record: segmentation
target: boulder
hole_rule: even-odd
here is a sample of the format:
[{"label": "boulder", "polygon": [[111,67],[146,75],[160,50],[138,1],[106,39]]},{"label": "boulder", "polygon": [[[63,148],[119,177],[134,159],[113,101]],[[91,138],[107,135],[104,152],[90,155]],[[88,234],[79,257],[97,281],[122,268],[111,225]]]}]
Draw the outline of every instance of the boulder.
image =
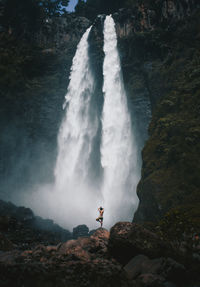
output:
[{"label": "boulder", "polygon": [[148,265],[148,264],[150,260],[147,256],[142,255],[138,255],[132,259],[124,266],[124,270],[125,270],[129,279],[134,279],[139,275],[141,274],[146,265]]},{"label": "boulder", "polygon": [[67,286],[80,287],[98,287],[102,286],[117,287],[130,287],[130,282],[126,275],[126,274],[121,265],[114,259],[109,257],[107,253],[107,249],[109,233],[106,229],[98,229],[91,237],[85,238],[81,237],[76,240],[71,240],[65,243],[62,243],[56,246],[45,246],[41,244],[31,250],[21,251],[12,250],[14,251],[0,253],[0,275],[2,286],[7,287],[12,286],[21,287],[22,285],[25,287],[49,287],[58,286],[63,287]]},{"label": "boulder", "polygon": [[92,258],[101,257],[107,252],[108,241],[109,237],[109,233],[107,230],[103,229],[99,229],[91,236],[87,238],[81,237],[83,238],[80,237],[76,240],[71,240],[64,243],[58,245],[57,249],[59,254],[66,255],[72,255],[78,259],[83,260],[88,260]]},{"label": "boulder", "polygon": [[82,224],[84,225],[78,225],[77,227],[73,228],[73,239],[77,239],[79,237],[88,237],[89,235],[89,229],[86,225]]},{"label": "boulder", "polygon": [[0,250],[3,251],[8,251],[13,249],[14,247],[11,241],[7,239],[4,235],[0,233]]},{"label": "boulder", "polygon": [[142,274],[138,277],[137,282],[137,286],[142,287],[164,287],[163,282],[164,284],[164,278],[158,275],[149,273],[145,273],[147,274]]},{"label": "boulder", "polygon": [[170,258],[162,258],[150,259],[146,256],[142,255],[138,255],[132,259],[124,266],[124,270],[125,270],[129,279],[137,281],[139,285],[144,286],[152,286],[154,287],[159,286],[163,286],[162,283],[165,282],[171,282],[173,284],[183,285],[186,279],[186,271],[185,267],[177,262]]},{"label": "boulder", "polygon": [[9,229],[10,219],[8,216],[0,216],[0,231],[2,232],[3,231],[4,232],[8,230]]},{"label": "boulder", "polygon": [[154,233],[146,229],[140,225],[128,222],[119,222],[112,227],[110,233],[109,245],[108,246],[110,252],[117,260],[123,264],[127,264],[129,260],[135,256],[141,254],[145,255],[151,258],[154,258],[169,255],[171,250],[169,246],[163,241]]}]

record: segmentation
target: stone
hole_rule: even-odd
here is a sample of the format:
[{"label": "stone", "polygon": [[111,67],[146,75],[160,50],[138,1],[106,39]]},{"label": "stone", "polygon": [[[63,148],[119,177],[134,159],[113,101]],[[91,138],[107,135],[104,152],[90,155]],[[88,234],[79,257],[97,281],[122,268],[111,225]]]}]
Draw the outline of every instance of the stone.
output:
[{"label": "stone", "polygon": [[62,228],[51,220],[42,218],[38,216],[35,216],[32,210],[28,208],[22,207],[18,207],[11,203],[0,200],[0,232],[5,235],[8,240],[14,244],[19,248],[24,250],[30,248],[34,247],[40,243],[43,244],[48,245],[52,244],[56,245],[60,242],[64,242],[72,238],[72,235],[69,231]]},{"label": "stone", "polygon": [[164,285],[164,287],[176,287],[176,285],[174,283],[170,282],[165,282]]},{"label": "stone", "polygon": [[7,239],[4,235],[0,233],[0,250],[3,251],[8,251],[13,249],[14,247],[11,241]]},{"label": "stone", "polygon": [[109,233],[107,230],[103,229],[102,230],[98,230],[91,236],[87,238],[81,237],[80,237],[76,240],[71,240],[61,244],[57,247],[59,253],[67,255],[72,254],[78,258],[82,258],[89,260],[91,256],[95,258],[97,256],[102,257],[107,251],[108,241],[109,237]]},{"label": "stone", "polygon": [[138,286],[147,287],[163,287],[164,279],[164,278],[158,275],[153,274],[149,273],[145,273],[147,274],[142,274],[138,277],[137,282],[137,283],[141,284]]},{"label": "stone", "polygon": [[97,287],[101,286],[118,287],[129,287],[130,283],[121,265],[114,259],[109,256],[107,251],[107,247],[109,235],[108,231],[104,229],[99,229],[89,238],[80,237],[76,240],[71,240],[65,243],[62,243],[56,246],[45,246],[41,244],[31,250],[21,251],[0,252],[0,276],[2,286],[6,287],[13,286],[20,287],[22,286],[27,287],[31,286],[38,287],[42,286],[47,287],[59,286],[60,287],[70,286],[77,287],[89,286]]},{"label": "stone", "polygon": [[110,236],[108,248],[111,253],[117,260],[123,264],[127,264],[130,259],[137,255],[142,254],[147,256],[153,258],[159,257],[170,253],[170,247],[163,241],[154,233],[146,229],[142,226],[134,223],[126,222],[119,222],[112,227],[110,231]]},{"label": "stone", "polygon": [[82,224],[84,225],[78,225],[77,227],[73,228],[73,239],[77,239],[79,237],[88,237],[89,235],[89,229],[86,225]]},{"label": "stone", "polygon": [[124,270],[126,271],[128,278],[136,280],[145,286],[150,286],[147,284],[158,286],[165,281],[180,285],[183,284],[186,279],[186,270],[184,266],[170,258],[157,258],[152,260],[147,257],[143,255],[138,255],[132,259],[124,266]]},{"label": "stone", "polygon": [[136,278],[139,274],[141,274],[144,264],[150,261],[148,257],[143,255],[138,255],[132,259],[124,266],[124,270],[126,271],[128,278],[132,279]]}]

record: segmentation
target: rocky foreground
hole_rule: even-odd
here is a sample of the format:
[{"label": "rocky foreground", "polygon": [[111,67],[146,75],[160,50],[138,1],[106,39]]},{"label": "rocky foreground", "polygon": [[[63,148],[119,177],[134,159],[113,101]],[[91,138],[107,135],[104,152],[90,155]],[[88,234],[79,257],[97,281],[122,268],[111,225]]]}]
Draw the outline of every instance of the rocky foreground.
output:
[{"label": "rocky foreground", "polygon": [[[12,217],[1,215],[8,204],[1,202],[0,219],[0,275],[2,287],[12,286],[21,287],[32,286],[36,287],[67,286],[71,287],[82,286],[106,286],[161,287],[200,287],[200,278],[198,270],[200,270],[200,248],[199,241],[193,243],[191,247],[184,245],[180,248],[176,248],[169,242],[162,239],[156,234],[146,229],[140,225],[128,222],[120,222],[114,225],[109,232],[103,228],[78,239],[69,239],[62,240],[58,243],[60,234],[70,235],[67,231],[62,230],[57,226],[51,225],[51,228],[57,228],[57,232],[48,230],[48,232],[41,229],[36,231],[29,223],[29,234],[28,227],[19,228],[19,219],[15,219],[18,223],[13,230],[8,223],[10,218],[11,222],[15,221],[12,213]],[[30,244],[27,244],[27,233],[30,238]],[[16,214],[22,214],[16,207]],[[26,220],[32,220],[26,214]],[[35,237],[36,232],[39,237],[42,241]],[[23,237],[26,244],[22,245]],[[77,229],[75,229],[75,235],[77,236]],[[22,235],[20,230],[24,230]],[[49,242],[55,242],[51,245]],[[23,226],[22,220],[20,225]]]}]

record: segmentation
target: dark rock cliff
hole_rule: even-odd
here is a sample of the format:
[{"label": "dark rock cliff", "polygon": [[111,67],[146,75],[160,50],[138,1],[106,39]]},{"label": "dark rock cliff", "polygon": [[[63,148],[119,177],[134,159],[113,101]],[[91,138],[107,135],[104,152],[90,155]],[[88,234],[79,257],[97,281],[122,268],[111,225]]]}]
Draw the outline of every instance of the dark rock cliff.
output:
[{"label": "dark rock cliff", "polygon": [[[136,132],[138,144],[141,148],[147,139],[147,128],[153,111],[149,132],[149,138],[145,145],[142,155],[143,159],[142,177],[138,187],[138,195],[140,199],[140,203],[134,219],[139,222],[160,220],[168,211],[174,212],[179,211],[183,212],[185,217],[191,219],[191,224],[199,225],[199,171],[200,167],[199,158],[199,81],[199,4],[197,0],[183,0],[149,1],[136,1],[135,6],[131,10],[122,9],[113,15],[116,25],[120,53],[125,84],[133,116],[133,125]],[[64,17],[46,18],[39,30],[30,37],[21,36],[17,41],[14,29],[7,30],[2,26],[0,35],[1,45],[0,83],[1,123],[1,145],[0,162],[1,196],[5,198],[12,198],[12,194],[21,187],[28,188],[36,182],[42,182],[53,178],[53,168],[56,157],[56,138],[62,114],[62,103],[67,86],[71,63],[78,42],[83,33],[90,23],[87,19],[68,15]],[[99,16],[95,23],[90,36],[90,52],[93,70],[99,80],[96,85],[97,105],[102,106],[102,97],[101,93],[102,79],[103,40],[102,29],[104,16]]]},{"label": "dark rock cliff", "polygon": [[[139,222],[152,221],[157,221],[167,214],[179,212],[183,217],[187,219],[192,228],[196,230],[200,227],[200,223],[199,219],[200,203],[199,188],[200,184],[198,175],[200,170],[199,155],[199,137],[198,126],[200,114],[199,113],[199,86],[200,80],[198,71],[199,69],[199,40],[199,12],[197,3],[187,1],[193,9],[189,11],[188,8],[184,11],[183,1],[176,1],[176,5],[173,6],[174,1],[169,1],[174,9],[172,15],[163,8],[167,7],[165,3],[162,10],[163,12],[159,25],[152,28],[142,33],[138,33],[132,47],[140,41],[140,50],[136,50],[135,55],[139,63],[138,67],[143,77],[144,88],[145,86],[151,101],[153,114],[149,129],[149,139],[146,143],[142,154],[143,158],[142,177],[137,190],[140,201],[139,207],[135,215],[134,220]],[[174,216],[174,221],[178,220],[182,221]],[[161,22],[165,20],[164,27]]]},{"label": "dark rock cliff", "polygon": [[[38,216],[34,215],[33,211],[29,208],[22,207],[18,207],[11,203],[0,200],[0,235],[5,238],[0,238],[0,250],[6,251],[14,249],[22,250],[34,248],[36,245],[41,244],[45,245],[56,244],[72,239],[72,235],[69,231],[62,228],[58,225],[53,222],[53,220],[48,219],[44,219]],[[7,244],[4,243],[7,242]]]},{"label": "dark rock cliff", "polygon": [[12,199],[12,195],[24,187],[26,189],[32,188],[33,182],[45,182],[53,179],[53,169],[56,157],[56,145],[57,135],[62,115],[62,107],[64,96],[66,92],[72,59],[76,50],[76,46],[85,30],[89,27],[90,23],[86,18],[67,15],[62,17],[46,18],[36,32],[29,34],[26,33],[16,34],[15,28],[9,29],[4,28],[0,34],[0,87],[0,104],[1,108],[0,113],[0,124],[1,136],[0,143],[1,147],[0,156],[0,176],[1,186],[0,191],[1,197],[8,199]]}]

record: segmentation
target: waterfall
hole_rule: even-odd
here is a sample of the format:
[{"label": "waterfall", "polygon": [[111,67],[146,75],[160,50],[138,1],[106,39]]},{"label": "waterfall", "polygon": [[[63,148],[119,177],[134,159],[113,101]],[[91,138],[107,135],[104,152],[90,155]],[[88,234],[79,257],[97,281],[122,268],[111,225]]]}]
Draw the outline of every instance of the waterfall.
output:
[{"label": "waterfall", "polygon": [[139,178],[139,174],[137,160],[137,150],[133,135],[131,123],[131,119],[127,104],[127,100],[122,77],[120,60],[117,45],[117,39],[114,22],[111,16],[107,16],[104,23],[104,51],[105,55],[103,67],[104,85],[103,83],[104,102],[102,118],[102,132],[101,155],[101,163],[104,170],[104,178],[102,190],[104,200],[105,214],[106,221],[109,225],[113,224],[118,220],[132,220],[134,208],[138,202],[136,194],[136,188]]},{"label": "waterfall", "polygon": [[95,206],[98,195],[91,184],[90,173],[90,157],[92,150],[94,138],[97,132],[98,126],[97,116],[93,112],[91,101],[94,91],[95,82],[91,71],[88,50],[88,38],[91,28],[91,26],[85,33],[77,47],[76,53],[73,60],[70,77],[70,81],[65,99],[64,107],[66,110],[66,114],[60,128],[58,139],[58,155],[55,170],[55,192],[60,200],[59,205],[59,209],[64,212],[63,216],[66,216],[65,220],[71,218],[73,225],[93,221],[95,225],[95,213],[93,209]]},{"label": "waterfall", "polygon": [[64,108],[66,108],[66,114],[61,126],[58,137],[58,149],[59,147],[57,162],[55,170],[56,186],[58,189],[62,189],[69,185],[70,181],[74,184],[79,184],[87,179],[89,164],[89,159],[92,147],[92,142],[97,130],[97,118],[92,118],[91,109],[91,99],[94,89],[94,78],[93,78],[89,63],[88,46],[88,36],[91,29],[91,26],[85,33],[77,47],[77,50],[73,60],[70,77],[70,81],[65,99]]},{"label": "waterfall", "polygon": [[110,227],[119,220],[132,220],[134,211],[138,202],[135,189],[139,179],[139,172],[137,158],[138,153],[133,135],[131,119],[124,87],[119,55],[117,47],[117,40],[114,21],[111,16],[107,16],[104,25],[104,50],[105,56],[103,66],[103,74],[104,80],[102,93],[104,97],[103,110],[98,105],[96,90],[96,80],[93,75],[90,64],[88,39],[91,27],[85,32],[78,45],[72,64],[69,83],[64,105],[64,117],[58,133],[58,154],[54,172],[55,176],[55,183],[39,187],[29,200],[31,206],[38,215],[54,219],[58,224],[71,229],[78,224],[86,224],[91,228],[97,228],[98,226],[95,220],[97,216],[97,208],[102,204],[105,209],[105,227]]}]

